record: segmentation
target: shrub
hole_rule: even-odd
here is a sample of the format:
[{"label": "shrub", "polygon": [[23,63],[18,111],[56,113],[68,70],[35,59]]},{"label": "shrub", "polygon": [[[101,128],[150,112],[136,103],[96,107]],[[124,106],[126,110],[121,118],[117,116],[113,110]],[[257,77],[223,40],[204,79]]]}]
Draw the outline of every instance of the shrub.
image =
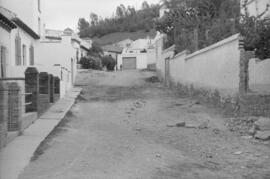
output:
[{"label": "shrub", "polygon": [[107,68],[107,70],[112,71],[114,70],[116,63],[114,59],[110,56],[105,56],[101,59],[102,63],[102,66]]},{"label": "shrub", "polygon": [[99,70],[101,69],[100,64],[97,59],[96,61],[95,59],[88,56],[89,57],[82,57],[80,61],[80,65],[81,64],[83,69],[92,69]]}]

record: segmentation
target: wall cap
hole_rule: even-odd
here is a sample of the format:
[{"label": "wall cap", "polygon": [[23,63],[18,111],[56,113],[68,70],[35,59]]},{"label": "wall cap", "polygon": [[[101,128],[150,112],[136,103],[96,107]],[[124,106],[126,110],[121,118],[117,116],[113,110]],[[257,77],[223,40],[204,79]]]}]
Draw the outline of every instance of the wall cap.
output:
[{"label": "wall cap", "polygon": [[240,36],[239,32],[238,34],[233,35],[228,38],[225,39],[214,44],[202,49],[191,54],[186,57],[186,61],[187,60],[191,58],[194,57],[203,53],[205,53],[209,51],[219,47],[226,44],[236,40],[239,40],[241,36]]}]

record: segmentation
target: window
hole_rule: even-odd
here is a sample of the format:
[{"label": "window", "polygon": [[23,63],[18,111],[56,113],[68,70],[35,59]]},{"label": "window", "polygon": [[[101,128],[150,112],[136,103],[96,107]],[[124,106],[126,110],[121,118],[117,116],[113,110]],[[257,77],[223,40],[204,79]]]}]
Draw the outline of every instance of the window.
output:
[{"label": "window", "polygon": [[30,64],[32,67],[34,64],[34,48],[32,44],[29,49],[29,52]]},{"label": "window", "polygon": [[41,20],[42,19],[38,18],[38,32],[40,36],[41,34]]},{"label": "window", "polygon": [[15,61],[16,59],[15,63],[17,66],[21,65],[21,38],[18,36],[16,36],[15,41]]},{"label": "window", "polygon": [[26,54],[27,56],[26,51],[26,45],[23,44],[22,49],[23,47],[23,64],[25,67],[26,63]]},{"label": "window", "polygon": [[1,78],[6,77],[6,48],[3,46],[1,46],[1,50],[0,53],[1,51],[0,55],[1,53],[0,64],[0,76]]},{"label": "window", "polygon": [[41,4],[40,0],[38,0],[38,11],[41,12]]}]

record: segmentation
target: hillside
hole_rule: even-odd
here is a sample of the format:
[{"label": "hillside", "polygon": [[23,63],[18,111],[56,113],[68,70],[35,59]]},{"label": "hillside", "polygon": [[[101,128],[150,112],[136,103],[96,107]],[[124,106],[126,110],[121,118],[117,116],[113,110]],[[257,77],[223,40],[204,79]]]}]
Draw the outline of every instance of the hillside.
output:
[{"label": "hillside", "polygon": [[151,32],[147,32],[143,30],[139,30],[141,31],[131,32],[118,32],[112,33],[105,35],[100,38],[93,38],[93,40],[97,43],[102,46],[115,43],[129,38],[133,40],[136,40],[141,38],[145,38],[149,36],[149,37],[154,38],[156,34],[156,31],[154,30],[149,31]]}]

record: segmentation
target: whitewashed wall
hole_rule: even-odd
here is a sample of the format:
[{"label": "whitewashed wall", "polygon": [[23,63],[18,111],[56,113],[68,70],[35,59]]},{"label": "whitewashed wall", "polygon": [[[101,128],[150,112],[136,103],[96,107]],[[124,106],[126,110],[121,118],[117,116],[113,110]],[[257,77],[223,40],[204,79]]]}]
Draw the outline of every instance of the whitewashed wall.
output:
[{"label": "whitewashed wall", "polygon": [[11,50],[10,37],[10,33],[1,27],[0,28],[0,46],[4,46],[6,49],[6,62],[7,64],[10,63],[11,55]]},{"label": "whitewashed wall", "polygon": [[[74,82],[77,73],[76,62],[76,53],[77,49],[72,46],[71,41],[71,36],[63,36],[61,41],[57,41],[53,42],[51,41],[47,42],[45,41],[41,42],[38,46],[36,55],[35,56],[38,60],[36,63],[37,66],[49,66],[59,65],[62,67],[64,67],[62,71],[65,74],[62,74],[62,81],[64,81],[65,85],[63,85],[67,90],[71,88],[72,86],[72,81]],[[73,67],[73,76],[71,76],[72,74],[72,65]]]},{"label": "whitewashed wall", "polygon": [[173,82],[189,85],[191,84],[195,87],[200,88],[213,89],[218,89],[222,95],[232,95],[238,92],[239,80],[239,62],[240,58],[239,41],[239,35],[237,34],[226,39],[194,53],[193,54],[189,54],[185,51],[178,54],[173,57],[173,53],[170,49],[165,50],[158,61],[158,68],[162,75],[162,77],[165,77],[165,59],[171,56],[170,65],[170,76]]},{"label": "whitewashed wall", "polygon": [[[9,53],[10,55],[10,59],[7,63],[7,77],[14,77],[14,75],[16,75],[15,77],[24,77],[24,73],[21,73],[21,70],[17,71],[14,71],[14,69],[20,69],[18,68],[25,69],[25,67],[30,65],[30,58],[29,49],[32,44],[34,47],[34,52],[36,55],[37,51],[36,45],[39,42],[34,39],[28,34],[18,27],[18,28],[11,31],[10,42],[10,49]],[[23,56],[21,53],[21,62],[22,62],[20,66],[16,66],[15,44],[15,39],[17,35],[19,35],[21,39],[21,46],[24,45],[26,45],[26,62],[24,66],[23,64]],[[34,60],[36,61],[37,59],[35,58]],[[23,51],[22,49],[21,52]]]},{"label": "whitewashed wall", "polygon": [[[270,0],[249,0],[247,6],[248,11],[250,15],[255,16],[257,16],[266,11],[267,4],[270,4]],[[265,17],[270,15],[270,10],[268,10],[264,15]],[[245,11],[243,7],[242,7],[241,11],[243,15],[245,12]],[[241,1],[244,2],[244,0]]]},{"label": "whitewashed wall", "polygon": [[156,62],[155,53],[155,49],[148,49],[147,52],[147,64],[155,64]]},{"label": "whitewashed wall", "polygon": [[270,92],[270,59],[265,60],[261,61],[256,61],[256,59],[251,59],[249,63],[249,83],[251,90],[261,92]]}]

